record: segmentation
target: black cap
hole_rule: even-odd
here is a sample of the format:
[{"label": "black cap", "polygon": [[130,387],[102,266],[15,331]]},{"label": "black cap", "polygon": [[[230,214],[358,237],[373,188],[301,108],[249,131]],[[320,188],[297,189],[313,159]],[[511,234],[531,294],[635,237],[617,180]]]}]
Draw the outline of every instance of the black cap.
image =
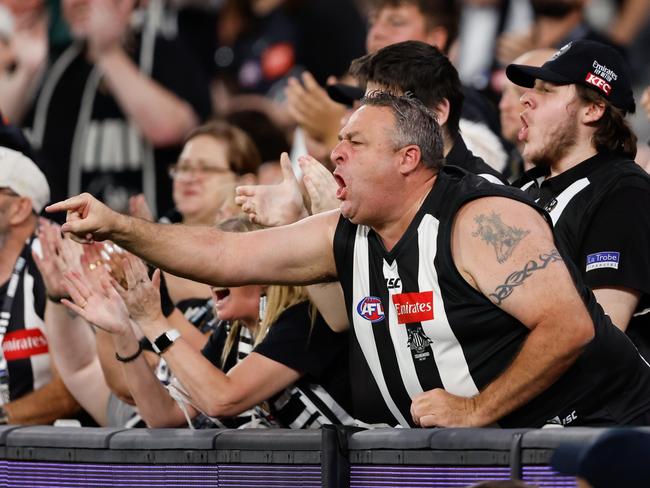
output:
[{"label": "black cap", "polygon": [[327,85],[327,92],[330,98],[336,102],[352,107],[355,101],[362,99],[365,93],[364,90],[356,86],[340,83]]},{"label": "black cap", "polygon": [[567,44],[554,54],[551,59],[539,67],[512,64],[506,67],[506,75],[514,84],[532,89],[536,78],[542,80],[561,85],[572,84],[580,84],[595,90],[617,107],[624,111],[633,113],[636,109],[631,86],[628,66],[618,51],[612,47],[599,42],[587,40],[578,40]]},{"label": "black cap", "polygon": [[578,439],[563,443],[554,452],[551,461],[551,466],[560,473],[569,475],[578,476],[589,482],[592,487],[597,488],[623,487],[628,488],[644,488],[650,484],[650,433],[639,430],[622,428],[618,429],[609,429],[587,443]]}]

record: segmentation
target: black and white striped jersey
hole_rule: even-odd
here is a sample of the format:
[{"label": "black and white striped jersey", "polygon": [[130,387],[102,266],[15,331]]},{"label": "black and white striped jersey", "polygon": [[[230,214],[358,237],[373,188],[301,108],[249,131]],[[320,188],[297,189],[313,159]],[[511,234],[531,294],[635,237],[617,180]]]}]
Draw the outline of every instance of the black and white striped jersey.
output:
[{"label": "black and white striped jersey", "polygon": [[[451,227],[457,209],[470,200],[486,196],[503,196],[531,204],[520,190],[493,185],[456,167],[448,166],[441,171],[433,188],[403,236],[391,251],[387,252],[377,235],[369,227],[353,224],[341,217],[333,240],[339,279],[343,286],[352,333],[350,363],[354,416],[364,422],[413,425],[410,413],[411,399],[419,393],[441,387],[454,394],[466,396],[476,395],[508,366],[528,335],[528,329],[470,286],[457,271],[451,255]],[[569,418],[572,425],[596,423],[626,423],[650,408],[650,368],[642,362],[631,343],[605,317],[586,287],[578,282],[578,287],[595,323],[596,337],[573,367],[545,393],[498,422],[504,427],[539,426],[556,417],[563,420]]]},{"label": "black and white striped jersey", "polygon": [[354,424],[354,419],[349,415],[350,403],[350,385],[348,377],[347,350],[348,333],[334,333],[317,311],[312,324],[309,301],[304,301],[287,308],[270,328],[264,340],[254,348],[255,352],[302,373],[303,377],[268,400],[274,416],[282,426],[295,429],[318,428],[325,424],[348,425]]},{"label": "black and white striped jersey", "polygon": [[[10,322],[2,343],[3,351],[8,364],[9,373],[10,399],[14,400],[36,389],[43,387],[51,381],[51,367],[48,342],[44,333],[44,316],[46,300],[46,295],[44,283],[32,257],[31,252],[25,254],[26,263],[19,280],[12,307]],[[9,282],[0,285],[0,303],[4,300]],[[34,239],[31,245],[32,249],[40,254],[40,241]]]}]

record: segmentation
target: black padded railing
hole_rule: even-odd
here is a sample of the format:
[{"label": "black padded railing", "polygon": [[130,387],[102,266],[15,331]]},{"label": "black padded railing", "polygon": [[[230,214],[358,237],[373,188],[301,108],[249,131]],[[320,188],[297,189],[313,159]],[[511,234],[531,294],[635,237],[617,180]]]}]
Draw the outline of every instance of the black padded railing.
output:
[{"label": "black padded railing", "polygon": [[601,433],[600,429],[578,428],[531,430],[471,429],[380,429],[363,431],[343,430],[329,427],[322,430],[306,431],[277,429],[219,430],[87,428],[39,426],[8,426],[0,428],[0,486],[15,487],[262,487],[346,487],[462,487],[486,480],[521,479],[539,487],[576,487],[575,479],[553,473],[548,463],[555,447],[565,439],[589,440]]}]

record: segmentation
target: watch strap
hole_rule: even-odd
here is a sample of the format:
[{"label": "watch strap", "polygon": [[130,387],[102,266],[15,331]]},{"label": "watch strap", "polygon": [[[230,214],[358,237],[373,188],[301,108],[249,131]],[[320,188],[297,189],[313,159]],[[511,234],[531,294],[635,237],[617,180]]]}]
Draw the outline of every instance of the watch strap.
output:
[{"label": "watch strap", "polygon": [[181,335],[177,329],[170,329],[157,337],[153,342],[152,345],[153,350],[159,355],[166,351]]}]

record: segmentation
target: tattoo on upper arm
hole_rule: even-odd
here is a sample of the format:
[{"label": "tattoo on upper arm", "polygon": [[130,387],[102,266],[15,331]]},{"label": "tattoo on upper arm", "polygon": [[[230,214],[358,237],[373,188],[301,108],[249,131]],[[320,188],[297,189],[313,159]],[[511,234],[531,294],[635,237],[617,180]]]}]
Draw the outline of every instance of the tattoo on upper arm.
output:
[{"label": "tattoo on upper arm", "polygon": [[522,270],[511,273],[507,278],[505,283],[496,287],[495,292],[490,294],[489,297],[498,306],[513,292],[514,288],[520,285],[536,271],[546,268],[550,263],[563,260],[557,250],[553,249],[547,254],[543,254],[539,255],[539,262],[535,260],[528,261]]},{"label": "tattoo on upper arm", "polygon": [[494,247],[498,263],[504,263],[511,255],[517,245],[530,231],[515,227],[509,226],[503,223],[499,214],[492,212],[489,216],[484,214],[476,216],[474,220],[478,225],[478,229],[471,236],[478,237]]}]

